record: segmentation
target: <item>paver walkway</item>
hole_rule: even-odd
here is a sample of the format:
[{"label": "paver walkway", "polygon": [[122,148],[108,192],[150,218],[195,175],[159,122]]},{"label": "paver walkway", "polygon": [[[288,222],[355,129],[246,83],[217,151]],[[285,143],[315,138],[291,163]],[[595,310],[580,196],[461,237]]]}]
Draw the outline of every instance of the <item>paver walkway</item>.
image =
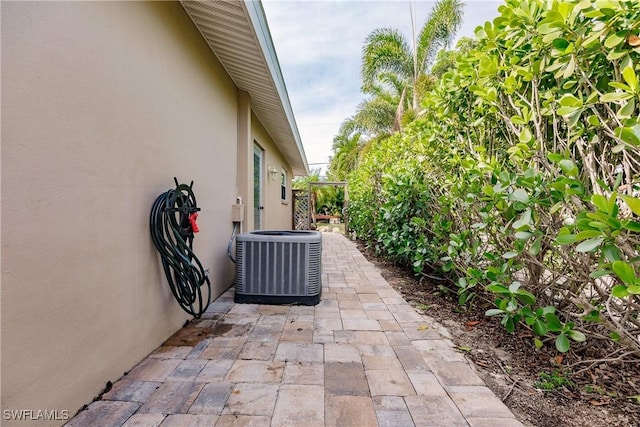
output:
[{"label": "paver walkway", "polygon": [[201,319],[182,329],[114,385],[112,389],[69,422],[68,426],[181,426],[309,426],[399,426],[522,426],[504,404],[488,389],[462,354],[455,351],[446,331],[416,312],[384,279],[348,239],[339,234],[323,234],[323,292],[321,301],[316,307],[234,304],[232,289],[216,300]]}]

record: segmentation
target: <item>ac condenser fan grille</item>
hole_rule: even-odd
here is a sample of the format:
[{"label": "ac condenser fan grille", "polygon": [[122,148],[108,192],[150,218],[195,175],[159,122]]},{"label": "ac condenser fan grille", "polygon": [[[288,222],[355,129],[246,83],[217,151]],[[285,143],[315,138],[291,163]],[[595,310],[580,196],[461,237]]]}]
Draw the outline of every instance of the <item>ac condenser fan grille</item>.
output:
[{"label": "ac condenser fan grille", "polygon": [[321,232],[289,231],[258,231],[238,235],[236,246],[236,281],[235,296],[236,302],[271,303],[271,304],[288,303],[311,305],[319,303],[321,291]]}]

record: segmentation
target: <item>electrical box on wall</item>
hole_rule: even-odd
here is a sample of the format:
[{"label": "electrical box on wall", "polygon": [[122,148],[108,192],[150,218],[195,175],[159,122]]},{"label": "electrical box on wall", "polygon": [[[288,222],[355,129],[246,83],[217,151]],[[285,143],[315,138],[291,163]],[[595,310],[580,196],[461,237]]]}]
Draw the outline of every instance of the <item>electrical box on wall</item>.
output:
[{"label": "electrical box on wall", "polygon": [[243,222],[244,220],[244,205],[242,204],[237,203],[232,205],[232,221],[235,222]]}]

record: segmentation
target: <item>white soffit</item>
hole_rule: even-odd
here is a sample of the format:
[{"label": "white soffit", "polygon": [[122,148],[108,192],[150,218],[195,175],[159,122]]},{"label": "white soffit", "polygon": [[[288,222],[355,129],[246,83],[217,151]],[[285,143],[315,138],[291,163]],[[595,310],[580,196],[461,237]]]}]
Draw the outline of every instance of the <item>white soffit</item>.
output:
[{"label": "white soffit", "polygon": [[293,169],[293,175],[305,175],[309,173],[308,165],[271,37],[261,3],[257,1],[224,0],[190,1],[181,0],[182,5],[237,87],[250,94],[252,109],[264,126]]}]

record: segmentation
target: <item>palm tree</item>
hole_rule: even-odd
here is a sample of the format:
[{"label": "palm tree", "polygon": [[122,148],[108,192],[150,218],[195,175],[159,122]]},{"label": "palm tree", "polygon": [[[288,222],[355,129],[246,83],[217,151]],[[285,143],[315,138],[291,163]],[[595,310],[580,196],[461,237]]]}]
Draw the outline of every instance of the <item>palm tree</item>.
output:
[{"label": "palm tree", "polygon": [[461,0],[440,0],[436,4],[420,32],[412,48],[400,32],[389,28],[375,30],[366,38],[362,56],[362,91],[371,96],[359,104],[354,115],[344,121],[333,143],[333,155],[330,161],[329,172],[332,179],[344,180],[351,171],[357,168],[360,156],[373,143],[401,129],[401,126],[418,113],[418,106],[422,96],[433,87],[435,80],[428,72],[439,50],[448,46],[451,42],[461,22],[463,4]]},{"label": "palm tree", "polygon": [[379,94],[361,102],[356,108],[356,112],[352,119],[357,125],[360,132],[368,139],[380,135],[390,135],[393,131],[397,130],[396,121],[396,111],[400,102],[396,98],[392,97],[387,94]]},{"label": "palm tree", "polygon": [[[429,67],[435,58],[436,53],[442,48],[448,47],[461,23],[464,3],[460,0],[440,0],[435,5],[423,27],[411,46],[404,36],[397,30],[390,28],[378,29],[372,32],[365,40],[362,56],[362,64],[363,92],[374,94],[382,86],[388,87],[391,75],[396,83],[401,83],[398,102],[396,109],[396,123],[407,107],[405,100],[412,99],[411,107],[416,113],[422,93],[421,87],[427,86]],[[400,88],[396,84],[395,91]]]},{"label": "palm tree", "polygon": [[397,81],[399,89],[394,92],[387,87],[378,86],[374,88],[374,95],[363,101],[357,106],[355,114],[343,121],[338,133],[334,138],[332,149],[333,155],[330,159],[329,175],[332,180],[342,181],[347,179],[348,174],[357,168],[361,152],[370,142],[390,135],[395,131],[399,131],[401,118],[397,112],[403,110],[398,107],[405,104],[404,100],[400,99],[401,87]]},{"label": "palm tree", "polygon": [[397,113],[400,105],[406,107],[406,99],[402,98],[404,84],[396,78],[396,76],[389,73],[383,73],[380,78],[384,80],[384,84],[377,84],[371,88],[369,97],[358,104],[355,114],[345,120],[342,124],[338,134],[334,140],[334,145],[341,140],[352,136],[357,133],[366,141],[377,136],[387,136],[391,134],[395,131],[399,130]]},{"label": "palm tree", "polygon": [[400,130],[400,123],[405,111],[409,109],[408,100],[405,95],[405,84],[396,74],[387,72],[381,72],[378,77],[378,82],[371,85],[369,91],[370,97],[358,105],[353,120],[360,126],[360,130],[369,137],[389,135],[394,132]]},{"label": "palm tree", "polygon": [[345,181],[349,173],[357,168],[362,139],[362,134],[353,118],[349,118],[342,123],[339,133],[334,137],[332,149],[333,155],[330,159],[328,174],[330,179],[336,181]]}]

